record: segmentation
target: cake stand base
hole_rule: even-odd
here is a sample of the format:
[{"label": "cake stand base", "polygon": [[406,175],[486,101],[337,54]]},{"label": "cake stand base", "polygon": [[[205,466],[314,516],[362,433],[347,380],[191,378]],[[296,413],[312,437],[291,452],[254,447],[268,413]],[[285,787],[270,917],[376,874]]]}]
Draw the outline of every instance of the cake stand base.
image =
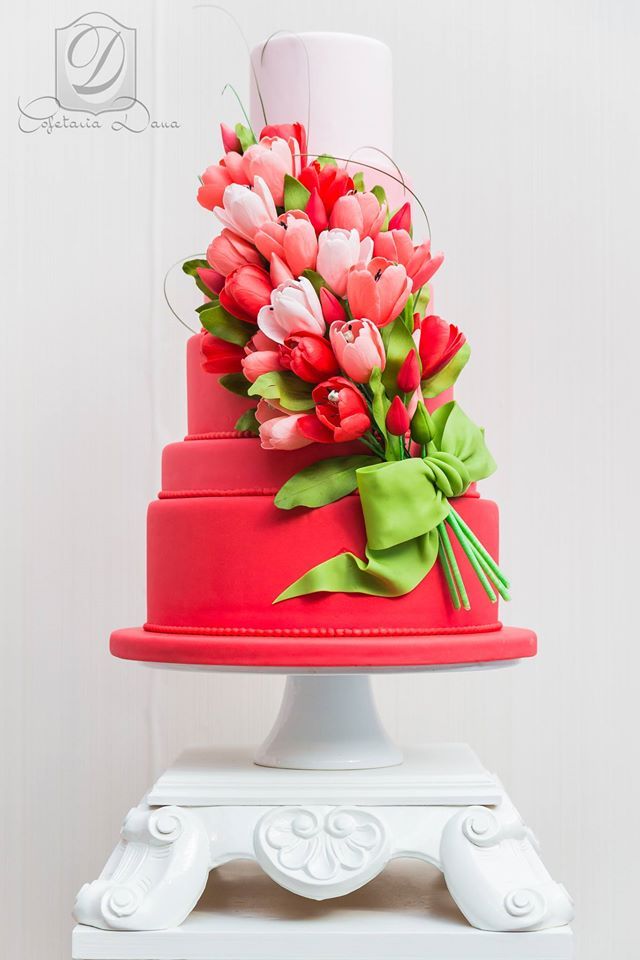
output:
[{"label": "cake stand base", "polygon": [[392,742],[383,728],[375,705],[369,676],[365,674],[324,675],[301,674],[287,676],[283,699],[274,727],[256,754],[254,761],[262,766],[301,769],[350,769],[387,767],[402,763],[402,753]]},{"label": "cake stand base", "polygon": [[[534,931],[566,925],[573,916],[572,902],[563,886],[554,882],[541,862],[536,842],[496,778],[486,771],[470,748],[461,744],[440,744],[407,753],[403,764],[379,769],[326,770],[274,769],[253,764],[251,754],[228,751],[198,751],[187,753],[156,782],[141,804],[127,814],[120,841],[98,879],[82,888],[76,901],[75,916],[80,924],[112,931],[153,931],[180,927],[193,911],[207,884],[210,871],[232,861],[253,860],[277,885],[309,900],[322,901],[355,892],[377,877],[391,861],[407,857],[428,862],[442,872],[452,898],[471,926],[487,931]],[[507,951],[490,956],[536,957],[527,941],[516,936]],[[93,953],[78,947],[74,957],[112,957],[102,940]],[[99,943],[90,933],[77,934],[77,943]],[[113,957],[156,957],[144,952],[114,953]],[[324,957],[338,953],[322,954],[310,944],[304,955]],[[171,941],[168,955],[186,957],[184,952],[171,953],[177,944]],[[126,939],[142,950],[141,938]],[[209,957],[202,951],[191,956]],[[221,948],[216,958],[227,956]]]},{"label": "cake stand base", "polygon": [[180,927],[159,931],[140,932],[106,931],[78,924],[73,933],[73,957],[77,960],[247,960],[354,960],[361,957],[371,960],[425,960],[571,960],[573,937],[570,926],[518,934],[490,933],[472,928],[455,907],[437,870],[417,861],[397,860],[363,889],[337,901],[313,903],[294,896],[269,880],[255,864],[239,861],[212,872],[206,891],[193,912]]}]

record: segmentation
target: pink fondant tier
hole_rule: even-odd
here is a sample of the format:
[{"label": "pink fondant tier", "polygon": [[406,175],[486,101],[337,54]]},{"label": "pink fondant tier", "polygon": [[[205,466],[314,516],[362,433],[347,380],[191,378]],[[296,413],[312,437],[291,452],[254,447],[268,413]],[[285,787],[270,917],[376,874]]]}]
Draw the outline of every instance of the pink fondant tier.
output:
[{"label": "pink fondant tier", "polygon": [[[273,604],[274,597],[311,567],[345,550],[364,556],[365,532],[357,494],[319,509],[278,510],[272,501],[276,491],[292,474],[316,460],[338,453],[333,446],[317,444],[292,452],[262,451],[258,440],[235,433],[232,426],[248,402],[225,391],[200,366],[199,337],[193,337],[188,348],[189,437],[164,449],[161,493],[148,512],[148,616],[144,628],[115,631],[110,645],[115,656],[151,661],[261,667],[350,667],[448,664],[513,659],[535,655],[536,643],[534,633],[500,625],[497,603],[490,603],[461,550],[455,546],[471,603],[471,610],[454,610],[439,564],[407,595],[393,599],[340,593],[315,594]],[[498,555],[498,509],[471,489],[455,507],[494,556]],[[363,452],[360,444],[345,445],[340,453]]]}]

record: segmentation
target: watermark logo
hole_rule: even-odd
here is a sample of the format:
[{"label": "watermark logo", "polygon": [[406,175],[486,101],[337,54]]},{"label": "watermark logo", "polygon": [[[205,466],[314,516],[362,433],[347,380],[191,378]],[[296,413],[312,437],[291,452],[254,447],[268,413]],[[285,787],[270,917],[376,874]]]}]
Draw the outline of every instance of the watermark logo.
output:
[{"label": "watermark logo", "polygon": [[55,64],[56,96],[61,109],[69,111],[82,111],[96,115],[109,111],[121,111],[124,107],[133,105],[136,99],[136,30],[120,23],[110,16],[98,11],[80,17],[65,27],[55,30],[56,60]]},{"label": "watermark logo", "polygon": [[[175,120],[160,120],[153,117],[149,108],[137,95],[137,29],[124,25],[106,13],[94,11],[80,16],[66,26],[55,29],[55,94],[38,97],[25,101],[18,99],[18,126],[22,133],[45,132],[52,135],[55,131],[85,129],[92,130],[109,129],[115,132],[141,133],[149,129],[178,129],[181,125]],[[99,119],[105,114],[113,115],[105,119]]]}]

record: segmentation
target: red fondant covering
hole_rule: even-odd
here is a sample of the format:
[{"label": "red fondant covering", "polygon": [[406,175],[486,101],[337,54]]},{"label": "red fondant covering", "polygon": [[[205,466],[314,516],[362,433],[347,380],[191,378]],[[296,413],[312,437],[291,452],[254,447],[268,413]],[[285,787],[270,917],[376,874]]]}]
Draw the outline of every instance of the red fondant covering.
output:
[{"label": "red fondant covering", "polygon": [[[390,599],[350,594],[316,594],[274,604],[275,596],[312,566],[346,549],[364,556],[365,533],[357,494],[316,510],[280,511],[273,503],[274,492],[294,473],[312,462],[337,453],[336,446],[316,444],[293,452],[263,451],[255,438],[242,437],[231,429],[248,402],[227,392],[200,365],[199,336],[188,343],[189,438],[164,449],[162,491],[148,514],[148,614],[146,627],[114,632],[110,646],[115,656],[151,661],[246,666],[298,667],[432,665],[520,658],[536,654],[535,634],[500,625],[497,604],[490,603],[461,550],[454,544],[471,602],[471,610],[454,610],[438,563],[410,595]],[[494,556],[498,554],[498,516],[496,504],[479,498],[473,488],[455,506]],[[361,444],[343,445],[340,454],[365,452]]]}]

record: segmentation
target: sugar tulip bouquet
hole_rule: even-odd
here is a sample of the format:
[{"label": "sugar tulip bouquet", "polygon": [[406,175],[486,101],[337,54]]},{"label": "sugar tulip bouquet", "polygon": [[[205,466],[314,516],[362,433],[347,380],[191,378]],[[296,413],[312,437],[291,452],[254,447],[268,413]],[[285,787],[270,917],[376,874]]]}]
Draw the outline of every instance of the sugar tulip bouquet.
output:
[{"label": "sugar tulip bouquet", "polygon": [[368,539],[364,558],[344,552],[314,567],[277,597],[275,602],[318,591],[338,591],[392,597],[409,593],[439,560],[455,608],[470,606],[452,540],[457,541],[490,599],[508,598],[508,583],[502,571],[451,503],[496,468],[481,431],[454,401],[430,404],[453,385],[471,353],[463,333],[431,311],[429,282],[443,262],[442,253],[432,254],[429,242],[413,243],[410,203],[391,212],[382,186],[366,190],[362,171],[351,176],[332,156],[308,156],[304,126],[294,123],[264,127],[258,139],[248,126],[222,127],[224,157],[201,175],[197,201],[216,216],[224,229],[210,244],[205,259],[186,262],[183,267],[206,297],[198,312],[202,328],[202,364],[225,388],[257,401],[235,424],[236,430],[260,436],[261,446],[278,454],[314,443],[330,445],[336,453],[305,468],[286,481],[274,500],[279,509],[319,508],[358,490]]}]

